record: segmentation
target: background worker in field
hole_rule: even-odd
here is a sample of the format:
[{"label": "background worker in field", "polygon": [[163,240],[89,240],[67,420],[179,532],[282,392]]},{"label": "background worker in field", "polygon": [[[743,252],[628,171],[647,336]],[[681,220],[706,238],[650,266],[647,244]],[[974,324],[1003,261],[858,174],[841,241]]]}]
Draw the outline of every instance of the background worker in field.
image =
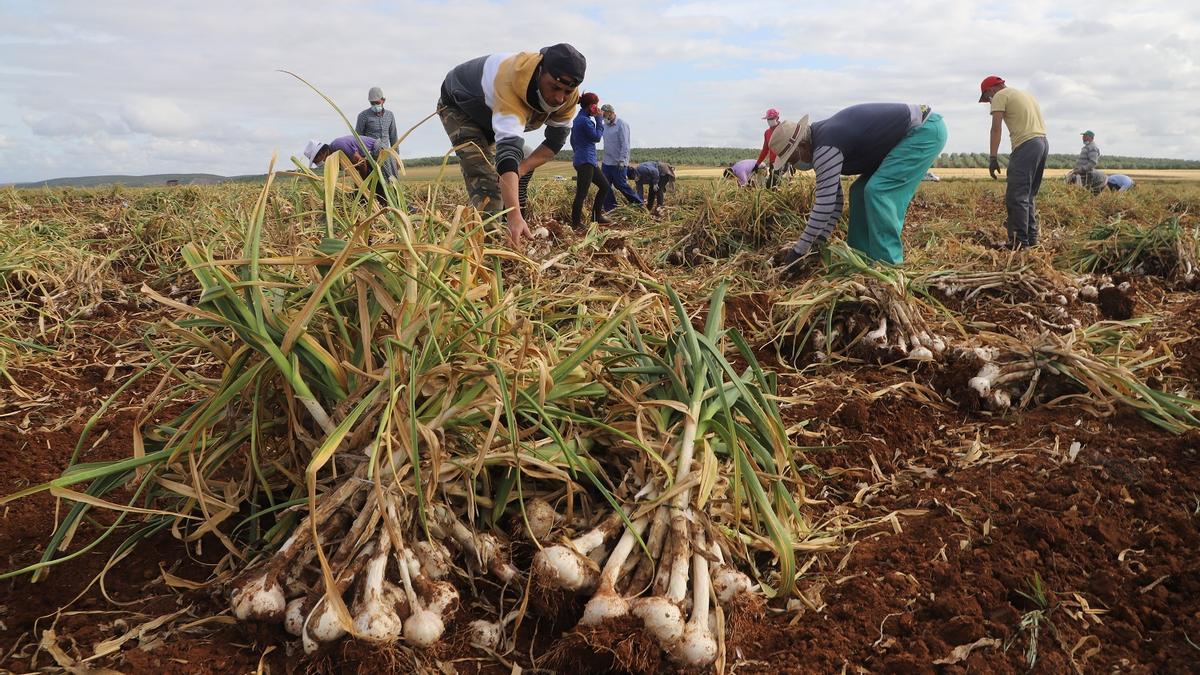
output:
[{"label": "background worker in field", "polygon": [[[365,159],[368,155],[379,161],[380,150],[384,147],[383,143],[369,136],[345,135],[327,143],[314,140],[310,140],[305,147],[304,154],[310,161],[310,167],[319,167],[336,152],[341,152],[351,163],[362,179],[367,180],[374,167]],[[387,205],[386,193],[383,186],[385,179],[381,176],[375,187],[375,195],[381,205]]]},{"label": "background worker in field", "polygon": [[597,194],[593,201],[591,220],[601,224],[612,223],[603,213],[604,199],[610,196],[611,189],[597,162],[596,144],[603,138],[602,120],[598,106],[599,100],[596,94],[589,92],[581,96],[579,102],[579,110],[573,121],[570,137],[570,141],[573,153],[573,163],[576,173],[576,188],[572,208],[572,228],[578,231],[586,230],[586,224],[582,218],[582,208],[590,188],[594,184],[597,188]]},{"label": "background worker in field", "polygon": [[[373,138],[380,142],[381,146],[394,148],[398,140],[398,136],[394,113],[384,108],[385,99],[381,87],[370,87],[368,94],[368,101],[370,107],[360,112],[356,120],[355,131],[361,136]],[[385,157],[381,162],[385,178],[390,178],[396,175],[397,167],[395,159],[390,157]]]},{"label": "background worker in field", "polygon": [[[472,205],[488,216],[508,208],[507,225],[510,244],[518,247],[530,234],[520,201],[520,178],[529,176],[533,170],[551,160],[567,141],[586,68],[586,59],[572,45],[561,43],[537,51],[482,56],[452,68],[443,82],[438,103],[438,112],[447,134],[456,151]],[[522,134],[544,126],[546,130],[544,141],[532,154],[526,155]]]},{"label": "background worker in field", "polygon": [[735,178],[741,187],[746,187],[751,185],[752,178],[760,170],[760,166],[757,160],[749,159],[741,160],[732,164],[724,170],[723,176]]},{"label": "background worker in field", "polygon": [[646,189],[645,203],[650,213],[656,213],[664,204],[664,196],[666,191],[676,180],[675,168],[667,162],[647,161],[628,169],[628,177],[636,181],[637,194],[641,197],[643,193],[643,185]]},{"label": "background worker in field", "polygon": [[777,158],[776,153],[770,150],[770,139],[775,128],[781,123],[780,112],[774,108],[769,108],[762,119],[767,120],[767,128],[764,132],[764,139],[761,151],[753,166],[753,172],[757,172],[764,161],[768,159],[768,167],[767,188],[774,187],[777,177],[773,168]]},{"label": "background worker in field", "polygon": [[1037,245],[1039,231],[1036,213],[1036,200],[1044,173],[1048,149],[1045,127],[1040,107],[1032,95],[1023,91],[1007,87],[1003,79],[993,75],[982,79],[980,103],[990,103],[991,125],[989,151],[989,173],[994,180],[1000,171],[998,159],[1002,122],[1008,128],[1011,146],[1005,200],[1007,215],[1006,223],[1007,239],[1005,246],[1012,249]]},{"label": "background worker in field", "polygon": [[1100,150],[1094,141],[1095,135],[1090,129],[1081,133],[1083,145],[1075,165],[1067,178],[1068,183],[1083,185],[1097,194],[1104,190],[1108,179],[1105,174],[1097,169],[1101,154]]},{"label": "background worker in field", "polygon": [[612,188],[604,200],[604,210],[609,211],[616,207],[616,193],[620,192],[630,203],[640,205],[644,203],[637,193],[627,184],[626,169],[630,160],[631,136],[628,124],[618,117],[613,106],[609,104],[605,104],[600,108],[604,119],[603,132],[603,160],[601,168],[602,174]]},{"label": "background worker in field", "polygon": [[1106,180],[1106,186],[1108,190],[1122,192],[1126,191],[1134,187],[1135,183],[1130,177],[1124,174],[1110,174]]},{"label": "background worker in field", "polygon": [[941,117],[927,106],[896,103],[869,103],[852,106],[810,126],[807,114],[798,122],[784,121],[775,129],[771,139],[771,147],[777,154],[776,171],[787,165],[811,165],[816,174],[814,202],[805,230],[793,246],[777,254],[772,261],[790,275],[789,268],[829,236],[843,212],[842,175],[859,175],[849,188],[849,220],[847,244],[874,260],[897,265],[903,261],[902,229],[907,209],[918,186],[945,146],[948,131]]}]

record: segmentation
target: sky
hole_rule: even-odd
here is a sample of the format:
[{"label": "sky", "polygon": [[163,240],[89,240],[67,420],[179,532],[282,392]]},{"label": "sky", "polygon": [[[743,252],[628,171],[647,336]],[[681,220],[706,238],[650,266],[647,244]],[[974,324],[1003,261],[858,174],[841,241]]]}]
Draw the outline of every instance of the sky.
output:
[{"label": "sky", "polygon": [[[987,152],[989,122],[986,105],[977,103],[980,79],[993,73],[1034,94],[1043,109],[1051,152],[1077,153],[1082,129],[1092,129],[1104,154],[1200,159],[1200,3],[1012,0],[1004,3],[936,0],[843,0],[839,2],[651,2],[616,0],[592,3],[462,0],[436,2],[267,0],[146,1],[0,0],[0,183],[85,175],[202,172],[229,175],[264,173],[274,152],[285,169],[310,138],[326,140],[348,132],[346,124],[322,97],[282,69],[297,74],[332,99],[352,121],[366,106],[368,87],[382,86],[402,134],[434,111],[441,81],[453,65],[492,52],[532,51],[557,42],[572,42],[589,60],[584,89],[595,91],[631,125],[634,146],[761,146],[765,109],[777,107],[786,119],[822,119],[851,104],[875,101],[926,103],[942,114],[950,130],[946,152]],[[405,158],[444,154],[450,146],[436,116],[415,129],[400,147]]]}]

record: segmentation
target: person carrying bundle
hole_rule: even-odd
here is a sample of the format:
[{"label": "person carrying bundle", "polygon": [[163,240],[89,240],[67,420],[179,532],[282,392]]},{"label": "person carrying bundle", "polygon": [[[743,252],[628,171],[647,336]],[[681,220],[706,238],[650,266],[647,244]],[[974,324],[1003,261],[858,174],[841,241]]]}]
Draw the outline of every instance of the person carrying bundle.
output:
[{"label": "person carrying bundle", "polygon": [[843,211],[842,175],[859,175],[849,189],[850,210],[847,243],[871,259],[891,264],[899,264],[904,260],[901,233],[907,209],[920,183],[946,143],[947,131],[941,116],[927,106],[896,103],[869,103],[852,106],[810,126],[807,114],[798,122],[783,122],[772,132],[771,147],[778,155],[776,171],[790,165],[804,169],[811,165],[816,174],[815,197],[806,228],[799,239],[790,247],[776,254],[772,261],[789,276],[799,270],[799,262],[831,234]]},{"label": "person carrying bundle", "polygon": [[[484,214],[494,215],[508,208],[507,229],[510,244],[518,248],[531,235],[520,201],[520,179],[552,159],[568,140],[587,60],[572,45],[560,43],[535,52],[505,53],[482,56],[455,67],[446,76],[442,84],[438,104],[438,113],[449,139],[455,147],[471,203]],[[526,155],[522,134],[546,126],[545,140],[532,154]]]}]

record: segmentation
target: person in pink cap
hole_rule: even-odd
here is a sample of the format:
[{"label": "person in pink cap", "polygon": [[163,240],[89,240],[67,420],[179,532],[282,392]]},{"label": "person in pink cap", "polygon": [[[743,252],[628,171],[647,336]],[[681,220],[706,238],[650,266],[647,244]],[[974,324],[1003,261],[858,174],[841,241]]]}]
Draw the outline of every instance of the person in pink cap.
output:
[{"label": "person in pink cap", "polygon": [[[769,160],[768,167],[773,167],[776,160],[776,154],[770,149],[770,142],[771,136],[775,128],[780,124],[781,120],[779,111],[774,108],[769,108],[762,119],[766,120],[768,126],[764,133],[764,140],[760,154],[756,160],[752,170],[753,172],[757,172],[765,158]],[[773,169],[768,177],[768,187],[773,187],[775,182]]]}]

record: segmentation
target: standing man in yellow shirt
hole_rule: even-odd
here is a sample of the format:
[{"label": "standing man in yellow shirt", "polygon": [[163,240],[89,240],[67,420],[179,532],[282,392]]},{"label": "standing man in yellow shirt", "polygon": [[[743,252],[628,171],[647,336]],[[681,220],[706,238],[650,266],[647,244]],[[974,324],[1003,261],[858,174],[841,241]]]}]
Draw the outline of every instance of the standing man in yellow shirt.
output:
[{"label": "standing man in yellow shirt", "polygon": [[982,79],[980,103],[989,103],[992,119],[990,138],[989,173],[994,180],[1000,168],[997,156],[1001,137],[1001,122],[1008,128],[1011,145],[1005,201],[1007,212],[1007,247],[1014,249],[1037,245],[1038,227],[1036,216],[1036,197],[1040,189],[1048,154],[1045,126],[1039,105],[1028,92],[1006,87],[1004,79],[993,75]]}]

